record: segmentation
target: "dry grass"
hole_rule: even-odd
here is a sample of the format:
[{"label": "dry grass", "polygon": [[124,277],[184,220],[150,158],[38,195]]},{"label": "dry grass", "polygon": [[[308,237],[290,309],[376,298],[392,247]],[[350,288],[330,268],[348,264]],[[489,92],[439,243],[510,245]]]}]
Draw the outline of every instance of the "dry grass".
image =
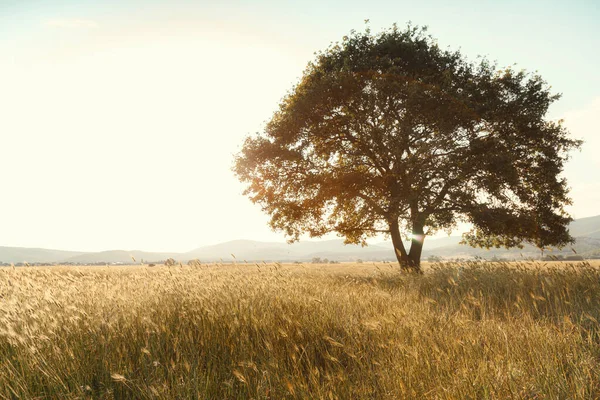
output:
[{"label": "dry grass", "polygon": [[0,398],[33,398],[242,399],[322,398],[327,399],[380,399],[415,398],[448,399],[514,398],[587,399],[600,398],[600,268],[589,264],[440,264],[431,266],[423,277],[396,274],[394,266],[366,264],[330,266],[230,265],[158,267],[0,268]]}]

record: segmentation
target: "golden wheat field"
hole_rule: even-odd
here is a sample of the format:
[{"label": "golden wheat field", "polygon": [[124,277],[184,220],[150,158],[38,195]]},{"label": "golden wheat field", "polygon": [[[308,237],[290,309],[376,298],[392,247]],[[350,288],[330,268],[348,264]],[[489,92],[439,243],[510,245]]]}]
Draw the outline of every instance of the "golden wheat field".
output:
[{"label": "golden wheat field", "polygon": [[488,263],[432,264],[423,276],[402,275],[393,264],[372,263],[331,265],[229,264],[163,266],[11,268],[0,268],[0,398],[5,399],[358,399],[591,399],[600,397],[600,266],[587,263]]}]

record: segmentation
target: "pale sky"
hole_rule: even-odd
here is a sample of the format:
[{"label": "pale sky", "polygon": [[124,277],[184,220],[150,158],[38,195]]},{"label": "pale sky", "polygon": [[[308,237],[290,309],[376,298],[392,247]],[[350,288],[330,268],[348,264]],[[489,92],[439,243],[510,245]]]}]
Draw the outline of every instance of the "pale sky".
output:
[{"label": "pale sky", "polygon": [[574,137],[587,140],[581,152],[575,153],[565,173],[571,185],[574,204],[569,210],[576,219],[600,214],[600,73],[600,8],[595,0],[567,1],[262,1],[38,0],[0,0],[0,245],[91,251],[114,249],[139,249],[151,251],[186,251],[204,245],[239,239],[284,241],[284,236],[267,228],[268,217],[241,194],[243,188],[231,171],[232,159],[247,134],[261,130],[283,96],[295,84],[315,52],[340,39],[352,29],[362,30],[368,17],[373,32],[409,21],[426,26],[442,47],[460,48],[471,61],[482,54],[504,66],[511,65],[540,73],[563,98],[551,108],[551,119],[564,118]]}]

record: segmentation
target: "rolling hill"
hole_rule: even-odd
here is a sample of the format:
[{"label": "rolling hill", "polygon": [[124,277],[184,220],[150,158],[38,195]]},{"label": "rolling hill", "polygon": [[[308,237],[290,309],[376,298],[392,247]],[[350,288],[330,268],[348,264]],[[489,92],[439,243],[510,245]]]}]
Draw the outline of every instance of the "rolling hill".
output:
[{"label": "rolling hill", "polygon": [[570,233],[574,237],[584,237],[589,238],[600,239],[600,215],[596,216],[578,219],[573,221],[569,226]]},{"label": "rolling hill", "polygon": [[161,253],[147,252],[136,250],[129,251],[119,250],[112,250],[110,251],[106,251],[82,254],[65,260],[63,261],[76,264],[97,263],[128,263],[145,261],[150,262],[157,262],[171,258],[176,258],[180,257],[180,253]]},{"label": "rolling hill", "polygon": [[0,246],[0,262],[9,263],[25,262],[34,263],[40,263],[45,262],[47,263],[62,262],[72,257],[77,257],[86,253],[81,252],[67,251],[37,248],[5,247]]},{"label": "rolling hill", "polygon": [[344,245],[343,240],[308,241],[289,244],[285,243],[238,240],[215,245],[202,247],[183,254],[184,258],[207,260],[230,260],[234,258],[239,261],[245,260],[250,261],[306,261],[316,257],[340,261],[352,261],[359,258],[372,259],[383,259],[388,257],[391,249],[374,245],[375,246],[362,247],[358,245]]},{"label": "rolling hill", "polygon": [[[34,248],[0,247],[0,263],[69,263],[80,264],[103,263],[130,263],[134,261],[159,262],[170,257],[183,262],[193,259],[199,259],[204,262],[219,261],[258,262],[262,261],[305,262],[317,258],[339,261],[374,260],[372,261],[395,260],[391,242],[382,242],[364,247],[356,245],[344,245],[342,240],[303,241],[292,244],[277,242],[264,242],[248,240],[236,240],[209,246],[203,246],[184,253],[176,253],[115,250],[99,252],[81,252]],[[481,249],[459,244],[461,236],[450,236],[446,237],[426,239],[423,254],[423,259],[433,255],[445,258],[466,258],[481,257],[487,259],[494,257],[503,258],[534,258],[540,256],[540,250],[532,246],[526,246],[522,249]],[[576,238],[576,243],[561,250],[553,249],[552,254],[572,254],[573,251],[585,257],[600,257],[600,216],[579,219],[572,222],[569,227],[572,236]]]}]

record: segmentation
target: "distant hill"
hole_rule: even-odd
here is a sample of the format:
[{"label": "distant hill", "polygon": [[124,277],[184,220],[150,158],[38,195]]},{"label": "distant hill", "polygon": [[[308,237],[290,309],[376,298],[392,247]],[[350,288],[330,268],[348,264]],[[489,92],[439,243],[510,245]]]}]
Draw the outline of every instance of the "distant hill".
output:
[{"label": "distant hill", "polygon": [[51,263],[58,262],[62,262],[69,258],[79,256],[86,253],[80,252],[47,249],[37,248],[5,247],[0,246],[0,262],[9,263],[29,262],[30,263],[46,262]]},{"label": "distant hill", "polygon": [[574,220],[569,226],[569,231],[573,237],[583,237],[600,239],[600,215],[597,216],[584,218]]},{"label": "distant hill", "polygon": [[143,260],[149,262],[156,262],[165,260],[169,258],[176,258],[180,257],[180,253],[161,253],[147,252],[135,250],[131,251],[115,250],[106,251],[82,254],[68,258],[62,261],[77,264],[100,263],[104,262],[109,263],[129,263],[136,262],[140,262]]},{"label": "distant hill", "polygon": [[[494,257],[505,258],[533,258],[538,257],[542,254],[539,249],[530,245],[525,245],[523,249],[514,248],[512,249],[489,249],[473,248],[469,246],[459,244],[461,237],[453,236],[445,238],[426,241],[423,253],[424,256],[434,255],[446,258],[469,257],[481,257],[487,259]],[[600,215],[592,217],[578,219],[573,221],[569,226],[569,232],[575,239],[575,243],[562,249],[556,249],[547,250],[544,254],[563,255],[571,255],[575,253],[585,257],[600,257]],[[437,245],[446,243],[446,245],[440,246]]]},{"label": "distant hill", "polygon": [[[429,237],[425,239],[424,246],[424,250],[430,251],[431,250],[443,247],[452,246],[457,246],[462,239],[462,236],[444,236],[446,237],[433,238]],[[391,248],[393,242],[389,241],[376,243],[376,245],[384,248]],[[410,246],[410,242],[406,242],[404,246]]]},{"label": "distant hill", "polygon": [[[274,261],[291,262],[295,261],[306,262],[316,258],[338,261],[355,261],[359,259],[378,261],[388,260],[392,262],[395,258],[391,242],[382,242],[364,247],[356,245],[344,245],[342,240],[305,241],[292,244],[273,242],[264,242],[248,240],[236,240],[210,246],[205,246],[183,253],[174,253],[114,250],[99,252],[79,252],[32,248],[0,247],[0,263],[75,263],[80,264],[103,263],[133,263],[132,257],[137,261],[158,262],[171,258],[185,262],[191,259],[199,259],[204,262],[220,261],[257,262],[263,261],[270,262]],[[459,244],[461,236],[449,236],[440,238],[427,238],[423,249],[423,259],[433,256],[448,258],[466,258],[481,257],[487,259],[494,257],[503,258],[536,258],[540,256],[540,250],[532,246],[526,246],[522,249],[481,249]],[[562,250],[555,249],[545,254],[573,254],[573,251],[585,257],[600,257],[600,216],[584,218],[573,221],[568,228],[577,243]]]},{"label": "distant hill", "polygon": [[359,258],[378,259],[388,258],[392,248],[386,248],[374,245],[375,246],[362,247],[358,245],[344,245],[343,240],[307,241],[290,244],[284,243],[243,240],[237,240],[210,246],[204,246],[183,254],[184,258],[212,261],[221,259],[229,261],[234,258],[239,261],[306,261],[316,257],[340,261],[353,261]]},{"label": "distant hill", "polygon": [[[541,254],[539,249],[530,245],[525,245],[523,249],[514,248],[512,249],[482,249],[459,244],[462,238],[459,236],[449,236],[440,238],[426,238],[423,252],[423,258],[425,259],[430,256],[438,256],[444,258],[467,258],[480,257],[486,259],[490,259],[494,257],[503,258],[519,259],[524,258],[538,258]],[[544,253],[546,254],[563,255],[570,255],[576,253],[585,257],[600,257],[600,215],[592,217],[578,219],[573,221],[569,226],[569,230],[571,234],[576,240],[575,244],[566,247],[562,249],[553,249]],[[391,242],[381,242],[376,245],[383,247],[391,247]]]}]

